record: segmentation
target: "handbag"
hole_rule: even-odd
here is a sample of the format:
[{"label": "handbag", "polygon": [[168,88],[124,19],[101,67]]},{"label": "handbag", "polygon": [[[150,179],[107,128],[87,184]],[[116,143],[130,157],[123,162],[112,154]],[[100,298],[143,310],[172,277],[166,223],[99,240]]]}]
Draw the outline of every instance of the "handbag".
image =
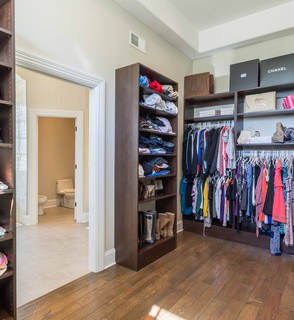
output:
[{"label": "handbag", "polygon": [[269,93],[264,93],[252,95],[247,95],[245,98],[244,107],[245,113],[253,112],[268,111],[275,110],[276,108],[276,92],[267,92]]}]

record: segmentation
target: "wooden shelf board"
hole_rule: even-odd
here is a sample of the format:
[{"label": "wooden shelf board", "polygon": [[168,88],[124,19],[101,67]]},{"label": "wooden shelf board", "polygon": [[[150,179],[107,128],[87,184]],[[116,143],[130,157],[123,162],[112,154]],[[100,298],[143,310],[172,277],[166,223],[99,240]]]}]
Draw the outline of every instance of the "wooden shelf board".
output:
[{"label": "wooden shelf board", "polygon": [[140,203],[143,203],[153,201],[165,199],[172,197],[175,197],[176,196],[175,192],[174,194],[170,194],[159,196],[151,197],[137,201]]},{"label": "wooden shelf board", "polygon": [[230,114],[232,115],[221,115],[206,117],[198,117],[189,119],[185,119],[186,124],[187,123],[202,122],[217,121],[230,120],[234,120],[234,114]]},{"label": "wooden shelf board", "polygon": [[139,153],[139,156],[153,156],[168,157],[174,157],[178,155],[176,153],[170,154],[156,153],[158,154],[149,154]]},{"label": "wooden shelf board", "polygon": [[294,90],[294,83],[286,83],[284,84],[276,85],[261,87],[259,87],[247,89],[237,91],[238,93],[238,95],[244,95],[255,94],[264,92],[277,91],[281,91]]},{"label": "wooden shelf board", "polygon": [[244,118],[263,117],[274,116],[281,116],[294,115],[294,109],[291,109],[287,110],[279,110],[271,111],[257,112],[243,113],[239,113],[238,112],[237,117]]},{"label": "wooden shelf board", "polygon": [[162,175],[152,176],[139,177],[139,180],[144,180],[157,179],[157,178],[159,179],[173,177],[177,175],[175,174],[170,174],[166,175]]},{"label": "wooden shelf board", "polygon": [[0,143],[0,148],[13,148],[13,144],[7,143]]},{"label": "wooden shelf board", "polygon": [[4,190],[0,191],[0,195],[11,194],[13,193],[13,189],[6,189],[8,190]]},{"label": "wooden shelf board", "polygon": [[143,129],[139,129],[140,133],[141,132],[152,134],[166,136],[170,137],[174,137],[178,136],[176,134],[166,133],[161,132],[153,130]]},{"label": "wooden shelf board", "polygon": [[0,237],[0,242],[4,242],[10,240],[14,239],[13,238],[13,234],[11,233],[7,233],[2,237]]},{"label": "wooden shelf board", "polygon": [[[223,92],[225,93],[220,93],[203,96],[202,96],[191,97],[185,98],[185,102],[192,103],[196,104],[197,103],[207,102],[217,100],[234,99],[235,93],[236,92]],[[232,102],[233,104],[233,101]]]},{"label": "wooden shelf board", "polygon": [[3,320],[13,320],[13,317],[7,313],[4,309],[0,309],[0,319]]},{"label": "wooden shelf board", "polygon": [[154,242],[153,244],[146,245],[144,248],[140,249],[139,250],[139,256],[150,250],[152,250],[164,244],[164,243],[169,241],[175,238],[175,236],[171,237],[169,237],[163,238]]},{"label": "wooden shelf board", "polygon": [[162,99],[166,101],[170,101],[175,103],[179,100],[178,99],[171,97],[168,96],[162,93],[156,91],[148,87],[146,87],[142,85],[139,84],[140,90],[144,94],[151,94],[155,93],[159,95]]},{"label": "wooden shelf board", "polygon": [[12,65],[8,63],[6,63],[2,61],[0,61],[0,69],[6,69],[11,70],[12,69]]},{"label": "wooden shelf board", "polygon": [[177,114],[173,114],[168,112],[153,108],[147,106],[143,104],[139,104],[140,109],[151,113],[159,116],[163,116],[167,118],[175,118],[179,115]]},{"label": "wooden shelf board", "polygon": [[1,276],[0,277],[0,281],[9,277],[12,277],[14,274],[13,270],[8,268],[8,270]]},{"label": "wooden shelf board", "polygon": [[10,101],[2,100],[0,98],[0,105],[12,106],[14,104]]}]

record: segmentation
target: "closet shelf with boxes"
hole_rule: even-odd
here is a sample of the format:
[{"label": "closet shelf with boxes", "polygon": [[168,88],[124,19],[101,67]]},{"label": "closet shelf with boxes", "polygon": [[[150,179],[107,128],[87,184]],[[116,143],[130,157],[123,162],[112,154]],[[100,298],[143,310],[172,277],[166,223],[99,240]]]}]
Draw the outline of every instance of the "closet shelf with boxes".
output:
[{"label": "closet shelf with boxes", "polygon": [[[224,197],[220,201],[221,205],[227,210],[227,216],[231,215],[230,225],[215,218],[213,206],[209,207],[215,200],[215,187],[209,197],[209,182],[213,186],[215,179],[219,179],[219,171],[209,172],[204,170],[203,175],[198,171],[185,171],[186,159],[183,155],[183,178],[181,184],[181,193],[184,230],[202,233],[230,240],[265,248],[270,248],[270,240],[268,227],[269,223],[275,228],[274,224],[265,220],[258,221],[258,228],[255,227],[257,223],[245,215],[246,210],[235,209],[239,202],[234,198],[238,193],[237,179],[239,165],[245,163],[245,170],[247,175],[247,168],[250,163],[260,166],[267,164],[263,175],[269,174],[271,168],[280,160],[283,167],[287,168],[290,181],[293,172],[294,142],[294,81],[286,84],[287,76],[285,80],[274,78],[272,82],[267,82],[267,86],[252,88],[250,84],[252,79],[243,87],[233,87],[231,82],[231,92],[220,93],[194,97],[190,96],[184,100],[184,123],[185,127],[183,149],[186,142],[188,149],[187,155],[192,159],[193,151],[197,153],[197,147],[206,149],[209,144],[209,129],[219,130],[219,126],[233,127],[235,133],[234,137],[235,169],[229,170],[225,167],[222,175],[225,183],[232,181],[234,190],[232,199],[231,194],[221,193]],[[202,202],[197,209],[202,214],[198,215],[193,211],[193,197],[198,196],[195,184],[199,185],[200,178],[202,188],[197,190],[203,194],[206,180],[208,185],[208,218],[211,210],[211,221],[207,220],[202,211],[205,206]],[[293,244],[286,246],[287,232],[284,237],[281,224],[281,244],[284,251],[293,253]],[[203,145],[191,145],[192,139],[199,137],[200,129],[207,134]],[[259,62],[254,61],[254,68],[257,72],[255,82],[259,84]],[[284,219],[286,230],[293,230],[293,226],[288,219]],[[287,212],[287,197],[283,206]],[[200,163],[205,165],[205,159],[199,159]],[[232,205],[233,210],[230,214],[228,206]],[[294,55],[291,55],[292,65],[294,65]],[[240,73],[246,73],[241,65]],[[267,189],[263,189],[263,195],[267,195]],[[284,192],[286,189],[285,180],[283,180]],[[185,191],[189,198],[182,197]],[[228,155],[224,153],[224,162]],[[188,200],[188,206],[182,204]],[[226,113],[225,108],[231,110]],[[208,111],[201,114],[201,110]],[[257,237],[257,228],[260,235]],[[220,110],[225,113],[222,115]]]},{"label": "closet shelf with boxes", "polygon": [[115,235],[116,263],[136,271],[144,267],[170,251],[176,248],[177,208],[177,150],[178,110],[177,106],[178,96],[178,84],[174,81],[163,75],[141,64],[137,63],[116,70],[116,139],[115,156],[116,162],[115,175]]}]

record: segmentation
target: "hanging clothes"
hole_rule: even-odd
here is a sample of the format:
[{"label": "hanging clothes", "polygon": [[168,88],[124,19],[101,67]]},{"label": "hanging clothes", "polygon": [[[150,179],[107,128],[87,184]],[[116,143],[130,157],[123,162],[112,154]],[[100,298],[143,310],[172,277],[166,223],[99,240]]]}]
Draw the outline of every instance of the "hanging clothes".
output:
[{"label": "hanging clothes", "polygon": [[286,183],[286,198],[287,196],[286,205],[286,215],[287,221],[285,235],[284,241],[286,246],[293,246],[293,211],[292,192],[292,182],[291,178],[287,178]]}]

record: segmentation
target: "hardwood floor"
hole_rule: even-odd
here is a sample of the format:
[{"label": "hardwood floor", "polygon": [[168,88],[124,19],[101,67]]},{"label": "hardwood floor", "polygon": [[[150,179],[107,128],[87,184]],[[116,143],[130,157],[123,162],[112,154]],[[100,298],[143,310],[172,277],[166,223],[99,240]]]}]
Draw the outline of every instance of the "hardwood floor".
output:
[{"label": "hardwood floor", "polygon": [[201,235],[185,232],[179,235],[177,249],[138,272],[134,272],[119,266],[114,266],[97,274],[91,273],[44,296],[25,305],[18,309],[18,319],[91,320],[100,319],[104,320],[117,319],[139,320],[164,319],[179,320],[202,319],[218,319],[227,320],[232,319],[245,320],[294,319],[294,258],[286,255],[279,257],[273,256],[266,250],[210,237],[205,238]]}]

